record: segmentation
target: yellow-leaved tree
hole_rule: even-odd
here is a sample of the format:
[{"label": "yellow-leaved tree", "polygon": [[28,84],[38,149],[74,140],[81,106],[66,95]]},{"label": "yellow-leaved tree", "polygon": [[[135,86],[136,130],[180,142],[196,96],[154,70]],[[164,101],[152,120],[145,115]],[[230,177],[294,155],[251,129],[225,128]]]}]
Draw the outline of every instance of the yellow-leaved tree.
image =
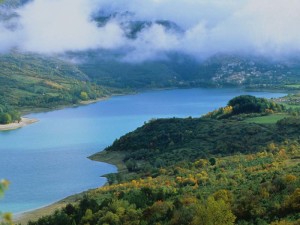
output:
[{"label": "yellow-leaved tree", "polygon": [[[0,211],[0,225],[10,225],[14,224],[12,222],[12,215],[9,213],[1,213]],[[0,197],[2,197],[4,193],[4,192],[8,187],[9,186],[9,182],[8,181],[3,179],[3,180],[0,181]]]},{"label": "yellow-leaved tree", "polygon": [[193,220],[192,224],[195,225],[216,225],[220,224],[225,225],[234,225],[235,220],[236,218],[232,212],[231,213],[230,205],[223,200],[224,199],[219,199],[217,200],[213,197],[209,197],[206,202],[205,204],[198,204],[196,208],[196,215]]}]

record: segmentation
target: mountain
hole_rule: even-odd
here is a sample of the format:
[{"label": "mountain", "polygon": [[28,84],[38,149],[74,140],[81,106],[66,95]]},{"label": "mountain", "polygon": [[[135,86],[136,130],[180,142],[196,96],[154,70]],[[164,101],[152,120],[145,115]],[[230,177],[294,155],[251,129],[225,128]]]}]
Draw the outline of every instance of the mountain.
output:
[{"label": "mountain", "polygon": [[180,53],[169,53],[162,59],[151,60],[137,63],[122,61],[123,54],[119,52],[95,51],[78,53],[70,53],[67,57],[79,59],[78,67],[93,80],[102,85],[134,88],[180,87],[214,86],[219,87],[233,86],[252,87],[277,87],[292,83],[299,83],[300,79],[300,63],[289,64],[281,61],[273,61],[269,59],[255,56],[223,55],[217,55],[203,61],[200,61],[191,56]]}]

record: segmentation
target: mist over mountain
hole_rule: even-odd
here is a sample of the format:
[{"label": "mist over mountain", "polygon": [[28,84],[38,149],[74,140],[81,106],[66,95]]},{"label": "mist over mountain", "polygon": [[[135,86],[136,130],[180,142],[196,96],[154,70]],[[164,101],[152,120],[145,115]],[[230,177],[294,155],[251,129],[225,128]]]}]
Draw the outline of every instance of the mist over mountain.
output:
[{"label": "mist over mountain", "polygon": [[[198,59],[203,60],[217,54],[231,54],[263,56],[275,59],[298,56],[300,45],[298,24],[300,20],[300,3],[295,0],[284,1],[280,0],[245,0],[241,1],[233,0],[222,2],[215,0],[211,1],[205,0],[190,0],[186,1],[174,0],[117,1],[95,0],[34,0],[30,1],[15,1],[10,8],[2,7],[1,11],[15,16],[1,17],[0,28],[0,52],[6,52],[16,49],[22,52],[32,52],[44,54],[61,54],[71,51],[108,50],[120,53],[120,60],[131,62],[139,62],[164,58],[171,53],[182,53]],[[11,2],[7,0],[4,4]]]}]

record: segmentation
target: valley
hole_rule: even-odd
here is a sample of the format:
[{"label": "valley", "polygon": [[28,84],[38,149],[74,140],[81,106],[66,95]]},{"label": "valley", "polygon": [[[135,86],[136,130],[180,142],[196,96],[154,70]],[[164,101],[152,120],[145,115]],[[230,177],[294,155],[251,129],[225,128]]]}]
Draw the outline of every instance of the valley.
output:
[{"label": "valley", "polygon": [[192,0],[188,1],[172,0],[114,1],[96,0],[0,0],[0,225],[235,225],[300,225],[300,46],[299,37],[300,5],[298,1],[238,0],[226,1]]}]

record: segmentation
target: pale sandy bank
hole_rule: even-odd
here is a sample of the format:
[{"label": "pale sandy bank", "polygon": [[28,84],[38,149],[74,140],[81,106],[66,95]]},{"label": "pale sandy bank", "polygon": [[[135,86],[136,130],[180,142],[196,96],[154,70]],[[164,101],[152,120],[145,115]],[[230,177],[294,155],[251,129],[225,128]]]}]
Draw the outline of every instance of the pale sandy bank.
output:
[{"label": "pale sandy bank", "polygon": [[19,123],[15,122],[17,123],[13,123],[2,125],[0,125],[0,131],[12,130],[20,128],[30,124],[34,123],[38,121],[37,119],[28,118],[22,117],[21,121]]}]

